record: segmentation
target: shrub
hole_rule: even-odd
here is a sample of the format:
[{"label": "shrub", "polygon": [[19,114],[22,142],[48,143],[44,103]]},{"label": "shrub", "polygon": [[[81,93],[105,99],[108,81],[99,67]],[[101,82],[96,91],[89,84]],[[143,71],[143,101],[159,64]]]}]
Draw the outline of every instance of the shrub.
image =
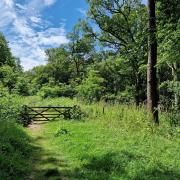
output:
[{"label": "shrub", "polygon": [[88,102],[99,101],[103,94],[104,90],[103,84],[104,80],[98,73],[98,71],[90,70],[88,74],[88,77],[83,81],[81,85],[79,85],[77,89],[78,91],[78,96],[88,101]]},{"label": "shrub", "polygon": [[83,111],[81,110],[80,106],[75,105],[75,107],[74,105],[70,112],[71,119],[78,120],[79,120],[85,115]]},{"label": "shrub", "polygon": [[20,77],[19,76],[18,81],[16,84],[14,92],[20,95],[24,96],[28,96],[30,94],[29,91],[29,84],[28,84],[26,79],[22,77]]},{"label": "shrub", "polygon": [[52,87],[47,86],[43,86],[39,92],[38,94],[43,98],[48,98],[49,97],[53,98],[58,97],[58,89],[59,87],[58,86]]},{"label": "shrub", "polygon": [[26,106],[23,106],[20,111],[19,114],[17,121],[17,122],[21,124],[25,127],[27,127],[32,121],[31,117],[28,115],[28,110]]},{"label": "shrub", "polygon": [[81,120],[82,118],[85,114],[81,109],[80,106],[75,105],[75,106],[72,107],[72,109],[69,109],[64,112],[64,119],[70,119],[77,120]]},{"label": "shrub", "polygon": [[19,97],[16,98],[16,97],[13,98],[12,96],[8,95],[8,96],[0,98],[0,121],[10,121],[14,120],[15,121],[18,117],[19,111],[21,107],[21,105],[18,101],[18,99]]},{"label": "shrub", "polygon": [[72,98],[76,93],[75,89],[69,85],[66,85],[62,84],[61,86],[57,86],[51,87],[47,86],[43,86],[40,91],[39,94],[41,97],[45,98],[52,97],[50,98],[61,97],[70,97]]},{"label": "shrub", "polygon": [[58,97],[63,97],[61,96],[66,97],[70,97],[70,98],[74,97],[77,93],[75,89],[76,88],[71,87],[73,86],[67,85],[61,85],[61,87],[59,89],[58,93]]},{"label": "shrub", "polygon": [[9,95],[8,90],[8,89],[1,84],[0,85],[0,98],[5,97]]},{"label": "shrub", "polygon": [[8,95],[5,97],[1,97],[0,100],[0,123],[5,122],[16,122],[23,125],[23,126],[27,126],[31,121],[30,118],[27,117],[27,112],[24,110],[25,106],[22,106],[22,97],[15,95]]},{"label": "shrub", "polygon": [[17,73],[15,73],[13,68],[7,65],[0,67],[0,78],[3,85],[3,86],[7,87],[9,92],[13,91],[12,90],[15,86],[17,79]]}]

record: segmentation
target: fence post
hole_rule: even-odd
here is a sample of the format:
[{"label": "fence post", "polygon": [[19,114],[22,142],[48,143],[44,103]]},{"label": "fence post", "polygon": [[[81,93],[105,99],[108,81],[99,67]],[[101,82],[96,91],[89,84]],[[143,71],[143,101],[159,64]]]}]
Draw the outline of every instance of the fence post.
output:
[{"label": "fence post", "polygon": [[103,105],[103,115],[105,112],[105,107]]},{"label": "fence post", "polygon": [[23,125],[23,126],[27,126],[28,124],[27,125],[28,119],[28,112],[27,107],[28,106],[24,105],[23,104],[21,117]]}]

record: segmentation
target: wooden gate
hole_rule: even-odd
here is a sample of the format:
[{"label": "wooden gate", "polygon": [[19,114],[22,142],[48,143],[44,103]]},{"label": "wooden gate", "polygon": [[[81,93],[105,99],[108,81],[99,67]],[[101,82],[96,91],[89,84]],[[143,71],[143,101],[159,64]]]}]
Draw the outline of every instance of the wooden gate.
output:
[{"label": "wooden gate", "polygon": [[73,107],[54,107],[50,106],[46,107],[40,106],[42,107],[38,106],[31,107],[29,106],[24,106],[24,110],[26,115],[33,121],[48,121],[56,119],[62,116],[64,116],[65,119],[69,119],[71,118],[71,114],[70,112]]}]

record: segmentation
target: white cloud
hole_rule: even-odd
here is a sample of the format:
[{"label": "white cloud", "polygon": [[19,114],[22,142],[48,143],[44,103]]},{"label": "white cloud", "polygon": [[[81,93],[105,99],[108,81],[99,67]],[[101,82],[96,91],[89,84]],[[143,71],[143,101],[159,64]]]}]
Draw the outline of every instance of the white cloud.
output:
[{"label": "white cloud", "polygon": [[28,9],[24,6],[18,3],[16,3],[15,6],[21,10],[26,10]]},{"label": "white cloud", "polygon": [[41,46],[45,45],[43,46],[53,46],[51,45],[57,46],[64,43],[67,43],[68,41],[65,35],[65,30],[63,26],[62,27],[56,28],[48,28],[47,30],[39,32],[37,34],[38,37],[37,38],[38,42],[42,45]]},{"label": "white cloud", "polygon": [[16,18],[16,14],[12,11],[14,11],[13,8],[13,1],[9,0],[1,0],[0,3],[0,27],[1,29],[9,24]]},{"label": "white cloud", "polygon": [[[33,0],[29,3],[24,5],[19,4],[15,4],[12,0],[0,0],[0,27],[10,30],[10,35],[7,36],[9,43],[11,49],[13,54],[21,59],[21,63],[25,70],[31,69],[32,67],[46,63],[46,56],[44,50],[49,47],[56,47],[60,45],[68,42],[65,29],[64,24],[59,25],[59,27],[48,27],[47,26],[45,30],[44,24],[51,24],[46,21],[42,19],[40,12],[46,6],[52,5],[56,0]],[[40,30],[34,28],[35,25],[42,27]],[[40,2],[45,4],[41,4],[40,8]],[[20,9],[23,11],[18,11]]]},{"label": "white cloud", "polygon": [[30,20],[34,23],[41,23],[42,21],[42,19],[40,17],[32,16],[31,15]]},{"label": "white cloud", "polygon": [[56,1],[57,0],[44,0],[45,5],[49,6],[50,5],[54,4]]},{"label": "white cloud", "polygon": [[2,0],[2,2],[6,5],[4,6],[8,6],[8,7],[12,8],[14,3],[13,0]]}]

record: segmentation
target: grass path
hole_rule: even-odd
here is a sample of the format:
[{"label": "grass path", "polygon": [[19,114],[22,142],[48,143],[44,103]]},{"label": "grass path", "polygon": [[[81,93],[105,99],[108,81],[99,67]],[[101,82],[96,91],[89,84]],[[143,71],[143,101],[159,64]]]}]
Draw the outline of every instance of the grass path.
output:
[{"label": "grass path", "polygon": [[167,180],[179,180],[180,176],[179,171],[180,165],[178,149],[179,147],[175,139],[173,141],[156,135],[151,135],[151,137],[142,137],[142,133],[128,134],[128,132],[123,132],[119,126],[118,128],[118,123],[103,122],[95,120],[85,122],[67,121],[61,120],[59,121],[49,122],[44,124],[32,125],[28,130],[37,148],[33,161],[34,165],[34,170],[31,176],[31,179],[40,179],[85,180],[83,179],[92,180],[125,180],[134,179],[143,180],[150,179],[154,180],[158,179]]},{"label": "grass path", "polygon": [[36,180],[51,179],[65,179],[60,173],[60,171],[65,164],[62,153],[58,151],[55,151],[52,147],[51,141],[43,135],[45,130],[44,127],[44,123],[32,123],[28,128],[28,133],[31,135],[33,144],[36,148],[32,162],[34,165],[34,171],[33,169],[31,176],[30,174],[30,179]]}]

